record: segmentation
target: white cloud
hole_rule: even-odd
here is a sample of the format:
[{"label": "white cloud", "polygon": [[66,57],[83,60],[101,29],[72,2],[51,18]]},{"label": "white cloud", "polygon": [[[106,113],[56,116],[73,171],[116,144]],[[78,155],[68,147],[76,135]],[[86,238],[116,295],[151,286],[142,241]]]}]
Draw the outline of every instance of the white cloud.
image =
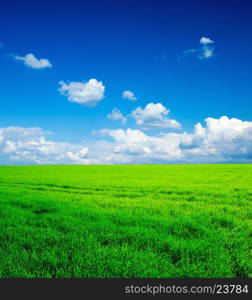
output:
[{"label": "white cloud", "polygon": [[[126,159],[132,163],[153,163],[158,162],[162,163],[171,162],[188,162],[192,163],[209,162],[252,162],[252,122],[244,121],[237,119],[224,116],[218,119],[210,118],[206,118],[206,127],[202,127],[201,123],[196,124],[193,133],[169,133],[153,136],[145,135],[142,131],[129,129],[125,130],[120,129],[114,130],[101,130],[100,134],[110,136],[114,141],[112,150],[110,149],[114,154],[123,154]],[[102,154],[106,157],[105,153]]]},{"label": "white cloud", "polygon": [[53,141],[46,139],[49,133],[39,128],[6,127],[0,129],[0,161],[7,163],[29,163],[44,164],[77,163],[84,164],[89,163],[93,163],[92,159],[88,160],[88,148],[83,145],[78,145]]},{"label": "white cloud", "polygon": [[197,48],[185,50],[184,53],[185,56],[192,55],[196,57],[201,60],[208,59],[214,56],[214,52],[215,48],[214,45],[214,41],[209,38],[205,37],[201,37],[199,41],[200,46]]},{"label": "white cloud", "polygon": [[7,140],[4,148],[3,149],[3,153],[10,153],[15,152],[17,148],[15,142]]},{"label": "white cloud", "polygon": [[180,123],[175,120],[168,118],[167,115],[169,114],[169,110],[164,106],[160,103],[149,103],[143,109],[139,107],[132,111],[131,116],[131,117],[135,119],[136,123],[136,124],[144,129],[153,129],[157,128],[168,129],[178,129],[181,127]]},{"label": "white cloud", "polygon": [[202,37],[199,42],[199,43],[204,44],[209,44],[214,43],[214,41],[208,38],[204,37]]},{"label": "white cloud", "polygon": [[113,151],[114,155],[120,154],[125,156],[126,159],[132,163],[151,163],[161,161],[167,161],[177,160],[181,158],[181,150],[179,147],[179,137],[170,135],[168,139],[167,136],[150,136],[146,134],[139,130],[127,129],[125,130],[119,129],[115,130],[103,130],[99,132],[103,135],[107,135],[113,138],[114,144]]},{"label": "white cloud", "polygon": [[82,105],[91,107],[94,106],[105,97],[104,95],[105,91],[105,87],[101,81],[97,81],[96,79],[90,79],[89,81],[84,83],[82,82],[75,82],[65,83],[64,81],[60,81],[59,84],[60,84],[60,88],[58,89],[61,94],[67,97],[69,101],[78,103]]},{"label": "white cloud", "polygon": [[52,65],[48,59],[43,59],[45,58],[38,59],[31,53],[28,54],[24,56],[15,56],[14,58],[19,61],[23,61],[25,65],[29,67],[34,69],[38,69],[51,68],[52,66]]},{"label": "white cloud", "polygon": [[7,164],[111,164],[130,163],[134,164],[143,163],[199,163],[222,162],[252,162],[252,122],[222,116],[221,118],[205,118],[205,127],[200,123],[196,124],[192,133],[185,132],[181,133],[172,132],[155,135],[148,135],[138,129],[104,129],[97,132],[102,136],[100,140],[87,145],[81,144],[73,144],[53,141],[48,138],[49,133],[39,128],[32,128],[10,127],[0,129],[0,164]]},{"label": "white cloud", "polygon": [[71,162],[78,164],[89,164],[96,163],[97,161],[96,159],[92,159],[88,158],[89,149],[86,147],[84,147],[78,151],[69,151],[62,155],[61,157],[64,161],[67,157]]},{"label": "white cloud", "polygon": [[193,143],[196,143],[203,153],[207,154],[213,154],[219,156],[225,157],[229,156],[231,159],[235,157],[243,156],[245,157],[250,155],[252,159],[252,122],[244,121],[234,118],[229,119],[226,115],[218,119],[210,118],[205,119],[207,127],[203,128],[201,124],[199,123],[195,126],[195,130],[193,138],[194,139]]},{"label": "white cloud", "polygon": [[131,101],[135,101],[137,100],[137,96],[136,98],[133,92],[129,90],[125,90],[124,92],[123,90],[122,98],[127,99]]},{"label": "white cloud", "polygon": [[125,124],[127,120],[127,118],[116,108],[114,108],[111,113],[107,115],[108,119],[114,120],[118,120],[121,121],[122,124]]},{"label": "white cloud", "polygon": [[204,50],[203,50],[201,55],[198,57],[201,59],[209,58],[213,56],[213,53],[214,49],[212,48],[204,47]]}]

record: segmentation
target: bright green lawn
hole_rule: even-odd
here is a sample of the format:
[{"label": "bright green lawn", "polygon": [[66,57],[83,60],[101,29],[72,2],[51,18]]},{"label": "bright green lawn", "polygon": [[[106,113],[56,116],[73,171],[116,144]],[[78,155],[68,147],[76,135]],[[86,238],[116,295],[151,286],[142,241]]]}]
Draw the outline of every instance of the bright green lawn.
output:
[{"label": "bright green lawn", "polygon": [[34,166],[0,167],[0,277],[251,277],[251,261],[249,255],[251,240],[252,164],[242,165],[156,165],[134,166]]}]

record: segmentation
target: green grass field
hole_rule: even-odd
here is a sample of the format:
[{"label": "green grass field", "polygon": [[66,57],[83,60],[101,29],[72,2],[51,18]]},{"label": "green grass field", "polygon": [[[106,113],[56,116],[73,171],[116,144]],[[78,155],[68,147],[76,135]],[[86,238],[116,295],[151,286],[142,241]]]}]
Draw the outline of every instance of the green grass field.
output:
[{"label": "green grass field", "polygon": [[251,211],[252,189],[252,165],[155,165],[133,166],[30,166],[0,167],[0,277],[224,277],[251,277]]}]

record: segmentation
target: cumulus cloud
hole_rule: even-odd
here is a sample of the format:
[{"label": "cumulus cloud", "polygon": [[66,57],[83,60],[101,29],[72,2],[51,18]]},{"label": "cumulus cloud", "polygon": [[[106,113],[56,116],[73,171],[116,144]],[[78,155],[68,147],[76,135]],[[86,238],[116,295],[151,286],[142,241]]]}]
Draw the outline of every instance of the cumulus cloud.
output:
[{"label": "cumulus cloud", "polygon": [[102,82],[103,81],[98,81],[95,79],[90,79],[89,81],[85,82],[72,82],[66,83],[63,81],[59,81],[60,87],[58,90],[61,94],[67,97],[69,101],[73,102],[78,103],[84,106],[93,107],[105,97],[104,92],[105,94],[105,87]]},{"label": "cumulus cloud", "polygon": [[208,38],[204,37],[202,37],[199,42],[201,43],[199,44],[205,44],[203,45],[207,44],[211,44],[215,42],[214,41]]},{"label": "cumulus cloud", "polygon": [[204,128],[201,123],[196,124],[193,133],[169,133],[152,136],[147,135],[141,131],[129,129],[125,130],[122,129],[112,130],[107,129],[100,131],[100,134],[110,136],[114,141],[112,150],[114,154],[124,154],[125,158],[132,163],[153,163],[158,162],[162,163],[177,162],[188,162],[192,163],[207,162],[252,162],[252,122],[244,121],[234,118],[229,119],[228,117],[224,116],[218,119],[210,118],[205,119],[206,125]]},{"label": "cumulus cloud", "polygon": [[56,142],[48,138],[49,133],[39,128],[32,128],[10,127],[0,129],[0,164],[15,164],[19,163],[32,164],[112,164],[129,163],[133,164],[146,163],[199,163],[222,162],[252,162],[252,122],[223,116],[219,118],[205,118],[205,126],[198,122],[191,133],[186,132],[178,133],[172,132],[155,135],[149,135],[138,129],[103,129],[97,132],[101,136],[97,141],[89,144],[73,144],[60,142]]},{"label": "cumulus cloud", "polygon": [[231,159],[237,157],[252,158],[252,122],[244,121],[240,120],[236,118],[228,118],[227,116],[223,116],[219,119],[209,118],[211,117],[205,119],[206,125],[205,129],[200,123],[196,124],[195,129],[194,135],[192,137],[192,145],[196,144],[203,154],[207,154],[225,158],[229,157]]},{"label": "cumulus cloud", "polygon": [[122,96],[122,98],[127,99],[131,101],[136,101],[137,99],[137,98],[132,91],[128,90],[124,90],[126,91],[123,91]]},{"label": "cumulus cloud", "polygon": [[191,55],[196,57],[201,60],[208,59],[214,56],[214,52],[215,48],[214,45],[214,41],[209,38],[205,37],[201,37],[199,41],[200,46],[197,48],[185,50],[184,53],[185,56]]},{"label": "cumulus cloud", "polygon": [[135,119],[136,125],[141,127],[144,129],[153,129],[157,128],[166,129],[178,129],[181,127],[180,123],[175,120],[171,119],[167,117],[170,111],[164,106],[160,103],[149,103],[143,109],[139,107],[132,111],[131,116],[131,117]]},{"label": "cumulus cloud", "polygon": [[22,61],[23,61],[25,65],[29,67],[34,69],[38,69],[51,68],[52,66],[52,65],[48,59],[42,58],[40,59],[36,58],[34,54],[30,53],[24,56],[14,56],[15,60]]},{"label": "cumulus cloud", "polygon": [[29,163],[44,164],[77,163],[84,164],[93,162],[93,160],[88,158],[88,148],[83,145],[78,145],[60,142],[55,142],[47,139],[49,132],[42,130],[44,129],[38,128],[7,127],[0,129],[0,161],[3,163]]},{"label": "cumulus cloud", "polygon": [[107,115],[108,119],[114,120],[118,120],[121,121],[122,124],[125,124],[127,120],[127,118],[116,108],[114,108],[111,113]]},{"label": "cumulus cloud", "polygon": [[60,160],[61,158],[64,162],[66,159],[71,161],[72,163],[81,164],[88,164],[97,163],[97,161],[96,159],[88,158],[89,150],[87,147],[84,147],[77,151],[69,151],[65,153],[62,154],[59,158]]}]

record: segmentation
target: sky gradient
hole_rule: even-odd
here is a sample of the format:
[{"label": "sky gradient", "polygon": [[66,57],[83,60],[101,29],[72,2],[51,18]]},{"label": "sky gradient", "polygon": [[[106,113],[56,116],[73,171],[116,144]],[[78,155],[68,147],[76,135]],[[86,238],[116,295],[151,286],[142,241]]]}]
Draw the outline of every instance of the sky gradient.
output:
[{"label": "sky gradient", "polygon": [[252,162],[252,58],[252,1],[216,1],[176,0],[114,1],[110,0],[86,1],[30,1],[24,0],[1,3],[0,20],[0,99],[1,103],[0,118],[0,164],[121,163],[163,163]]}]

